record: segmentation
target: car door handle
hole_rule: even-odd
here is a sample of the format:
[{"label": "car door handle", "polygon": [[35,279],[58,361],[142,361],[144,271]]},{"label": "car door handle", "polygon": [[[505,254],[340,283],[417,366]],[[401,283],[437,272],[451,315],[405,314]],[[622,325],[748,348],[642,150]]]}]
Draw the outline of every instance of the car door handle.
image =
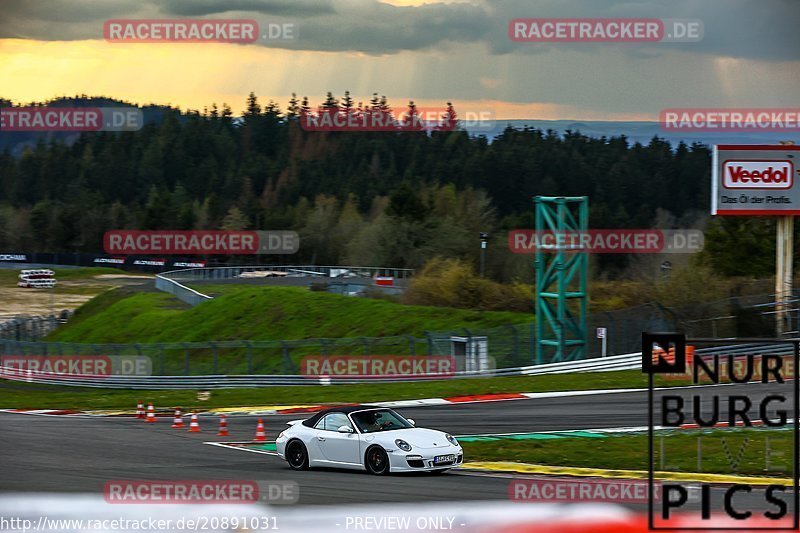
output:
[{"label": "car door handle", "polygon": [[323,442],[327,439],[323,438],[325,437],[319,436],[317,438],[318,441]]}]

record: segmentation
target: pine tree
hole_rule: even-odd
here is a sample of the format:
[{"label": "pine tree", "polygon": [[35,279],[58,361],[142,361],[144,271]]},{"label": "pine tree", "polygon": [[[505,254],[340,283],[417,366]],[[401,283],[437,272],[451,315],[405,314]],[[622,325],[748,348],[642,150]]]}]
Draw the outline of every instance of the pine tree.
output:
[{"label": "pine tree", "polygon": [[298,99],[297,98],[296,93],[293,92],[287,110],[287,115],[286,115],[288,119],[294,119],[300,116],[301,110]]},{"label": "pine tree", "polygon": [[258,103],[258,99],[254,92],[250,92],[248,96],[247,101],[245,115],[247,117],[252,117],[257,116],[261,114],[261,107]]}]

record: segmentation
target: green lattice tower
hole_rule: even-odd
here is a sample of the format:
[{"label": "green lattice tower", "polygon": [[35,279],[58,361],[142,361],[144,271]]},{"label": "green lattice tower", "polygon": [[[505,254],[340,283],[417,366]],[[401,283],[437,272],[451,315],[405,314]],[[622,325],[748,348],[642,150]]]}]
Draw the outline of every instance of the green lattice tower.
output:
[{"label": "green lattice tower", "polygon": [[[588,254],[570,247],[555,247],[546,252],[537,245],[535,258],[536,278],[536,364],[582,359],[586,356],[587,336],[587,286]],[[536,196],[535,201],[536,210],[535,214],[537,235],[550,232],[558,234],[588,231],[588,197],[548,197]]]}]

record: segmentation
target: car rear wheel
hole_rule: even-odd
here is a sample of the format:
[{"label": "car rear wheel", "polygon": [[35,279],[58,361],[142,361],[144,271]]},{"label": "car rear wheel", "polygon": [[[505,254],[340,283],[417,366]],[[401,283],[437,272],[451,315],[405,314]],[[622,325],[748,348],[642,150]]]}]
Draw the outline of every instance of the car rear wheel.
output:
[{"label": "car rear wheel", "polygon": [[375,475],[383,475],[388,474],[390,470],[389,459],[387,454],[380,446],[373,446],[366,451],[365,458],[365,466],[368,472]]},{"label": "car rear wheel", "polygon": [[287,443],[286,454],[286,459],[290,467],[295,470],[307,470],[309,465],[308,454],[306,448],[302,442],[298,440],[294,440]]}]

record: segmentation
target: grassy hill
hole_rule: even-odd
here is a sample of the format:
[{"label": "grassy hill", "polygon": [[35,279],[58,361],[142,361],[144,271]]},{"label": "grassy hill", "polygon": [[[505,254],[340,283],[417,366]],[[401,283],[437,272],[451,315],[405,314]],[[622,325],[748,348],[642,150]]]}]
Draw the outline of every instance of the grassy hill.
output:
[{"label": "grassy hill", "polygon": [[311,338],[372,337],[403,335],[421,336],[427,330],[482,329],[511,324],[532,323],[532,315],[525,313],[501,312],[484,312],[424,306],[409,306],[381,300],[350,297],[291,287],[238,287],[210,301],[190,309],[171,296],[163,293],[132,293],[121,288],[99,296],[79,308],[72,320],[52,334],[47,340],[82,343],[181,342],[223,340],[286,340]]}]

